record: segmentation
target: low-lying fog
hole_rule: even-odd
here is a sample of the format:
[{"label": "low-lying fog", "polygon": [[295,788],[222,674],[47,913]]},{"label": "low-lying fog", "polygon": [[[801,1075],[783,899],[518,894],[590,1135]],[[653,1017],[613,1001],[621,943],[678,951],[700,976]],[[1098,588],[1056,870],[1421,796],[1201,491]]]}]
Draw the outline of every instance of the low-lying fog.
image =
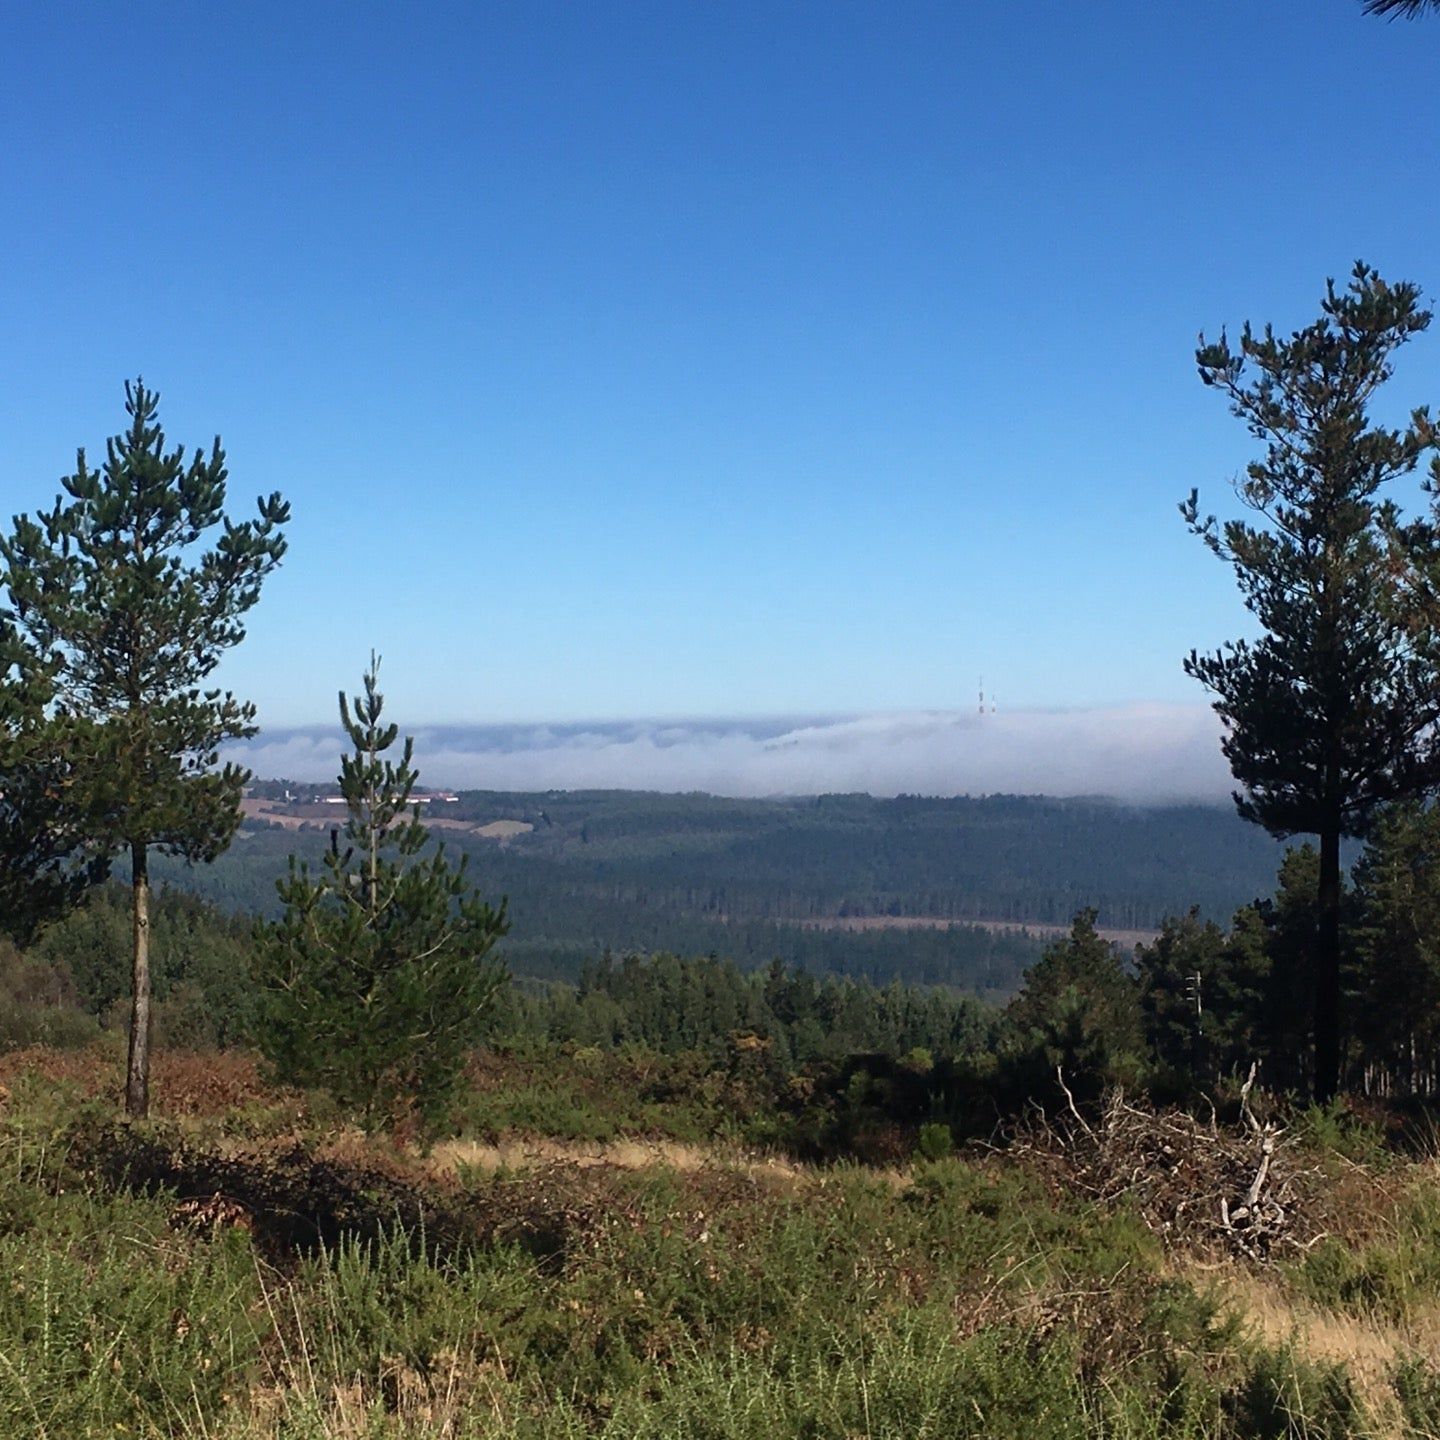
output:
[{"label": "low-lying fog", "polygon": [[[1233,787],[1219,747],[1220,725],[1212,711],[1201,705],[1135,704],[1097,709],[1000,713],[928,712],[819,719],[636,721],[551,725],[404,726],[414,736],[422,785],[507,790],[622,788],[744,796],[846,792],[941,795],[1006,793],[1109,795],[1128,802],[1223,801]],[[323,782],[336,776],[342,740],[337,727],[269,731],[229,753],[261,776]]]}]

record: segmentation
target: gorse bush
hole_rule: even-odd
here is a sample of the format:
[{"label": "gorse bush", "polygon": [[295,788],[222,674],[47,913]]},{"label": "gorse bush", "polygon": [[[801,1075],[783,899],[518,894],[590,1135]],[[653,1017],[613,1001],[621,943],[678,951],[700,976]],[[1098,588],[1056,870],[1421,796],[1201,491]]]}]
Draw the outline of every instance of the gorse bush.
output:
[{"label": "gorse bush", "polygon": [[1397,1367],[1393,1382],[1404,1421],[1411,1433],[1426,1440],[1440,1435],[1440,1374],[1433,1365],[1418,1357],[1410,1357]]},{"label": "gorse bush", "polygon": [[916,1141],[916,1155],[922,1159],[932,1161],[943,1159],[953,1152],[954,1144],[952,1132],[947,1125],[932,1122],[921,1126]]},{"label": "gorse bush", "polygon": [[1379,1233],[1360,1239],[1334,1237],[1315,1247],[1294,1270],[1294,1278],[1301,1291],[1326,1306],[1354,1314],[1377,1315],[1398,1323],[1433,1308],[1440,1297],[1440,1195],[1430,1183],[1410,1183],[1394,1216]]},{"label": "gorse bush", "polygon": [[1349,1381],[1341,1366],[1310,1364],[1289,1349],[1261,1350],[1251,1361],[1242,1381],[1224,1400],[1224,1416],[1235,1434],[1258,1440],[1346,1440],[1365,1433],[1368,1427]]},{"label": "gorse bush", "polygon": [[255,1263],[242,1236],[232,1235],[201,1245],[187,1244],[169,1231],[165,1206],[119,1196],[102,1198],[71,1194],[36,1198],[32,1188],[12,1178],[4,1185],[7,1221],[0,1232],[0,1355],[0,1432],[8,1436],[105,1436],[164,1432],[179,1413],[216,1414],[253,1379],[260,1352]]}]

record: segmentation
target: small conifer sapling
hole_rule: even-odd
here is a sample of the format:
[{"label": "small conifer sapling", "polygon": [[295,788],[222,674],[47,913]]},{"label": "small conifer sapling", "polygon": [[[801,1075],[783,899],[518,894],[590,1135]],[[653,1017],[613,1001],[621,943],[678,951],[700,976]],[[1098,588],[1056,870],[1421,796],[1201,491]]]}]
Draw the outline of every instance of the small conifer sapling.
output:
[{"label": "small conifer sapling", "polygon": [[288,876],[277,883],[285,914],[262,933],[257,976],[266,994],[260,1044],[281,1080],[326,1089],[370,1128],[411,1115],[430,1123],[444,1112],[459,1081],[467,1053],[478,1042],[505,974],[492,951],[508,930],[503,899],[497,908],[480,898],[469,881],[466,855],[454,864],[441,844],[432,844],[414,796],[413,738],[405,738],[398,761],[387,756],[399,736],[396,725],[382,723],[383,697],[378,688],[378,661],[373,656],[359,697],[339,696],[340,718],[353,750],[343,757],[339,785],[348,815],[318,870],[292,857]]}]

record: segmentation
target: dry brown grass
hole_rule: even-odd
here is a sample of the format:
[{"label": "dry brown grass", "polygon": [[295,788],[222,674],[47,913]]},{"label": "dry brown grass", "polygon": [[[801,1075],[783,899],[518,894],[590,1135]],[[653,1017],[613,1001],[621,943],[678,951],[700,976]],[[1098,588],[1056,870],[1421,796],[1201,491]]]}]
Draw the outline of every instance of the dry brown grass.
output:
[{"label": "dry brown grass", "polygon": [[768,1178],[790,1182],[808,1172],[804,1166],[780,1157],[755,1155],[742,1150],[665,1140],[622,1139],[604,1142],[567,1141],[533,1136],[513,1136],[494,1142],[451,1140],[435,1145],[428,1156],[432,1169],[449,1174],[462,1167],[484,1172],[503,1170],[518,1171],[555,1167],[600,1168],[640,1171],[652,1168],[663,1168],[686,1174],[714,1170],[738,1171],[754,1178]]},{"label": "dry brown grass", "polygon": [[1400,1437],[1405,1432],[1391,1383],[1396,1370],[1404,1361],[1418,1357],[1440,1367],[1440,1304],[1399,1324],[1377,1315],[1359,1315],[1327,1309],[1298,1296],[1276,1271],[1250,1271],[1227,1266],[1221,1279],[1214,1270],[1182,1269],[1181,1274],[1202,1289],[1209,1284],[1240,1317],[1252,1339],[1268,1345],[1293,1347],[1297,1353],[1314,1362],[1344,1365],[1359,1395],[1383,1427],[1380,1434]]},{"label": "dry brown grass", "polygon": [[[618,1138],[610,1141],[569,1140],[519,1132],[506,1134],[493,1141],[449,1140],[423,1153],[392,1135],[370,1136],[348,1125],[311,1139],[316,1154],[345,1163],[380,1165],[397,1173],[452,1178],[462,1166],[483,1172],[563,1168],[637,1171],[659,1167],[686,1174],[723,1170],[790,1183],[807,1168],[781,1157],[754,1154],[739,1147],[690,1143],[667,1139]],[[219,1150],[236,1159],[291,1147],[313,1121],[302,1094],[266,1084],[255,1054],[235,1050],[211,1052],[158,1050],[152,1060],[152,1111],[165,1119],[210,1120],[253,1106],[280,1113],[281,1126],[266,1139],[216,1139]],[[119,1043],[101,1044],[78,1051],[29,1047],[0,1054],[0,1108],[7,1102],[11,1090],[21,1079],[71,1087],[84,1100],[114,1099],[118,1108],[124,1089],[124,1053]],[[526,1076],[504,1057],[481,1053],[471,1062],[471,1081],[480,1088],[501,1088],[525,1083]]]},{"label": "dry brown grass", "polygon": [[[253,1104],[294,1110],[297,1122],[304,1118],[304,1100],[298,1093],[268,1085],[262,1077],[256,1055],[238,1050],[208,1051],[158,1050],[153,1054],[151,1081],[152,1108],[158,1115],[216,1117]],[[0,1054],[0,1084],[12,1088],[20,1077],[30,1077],[48,1084],[71,1084],[86,1099],[124,1095],[124,1054],[118,1043],[97,1045],[81,1050],[56,1050],[36,1045]]]}]

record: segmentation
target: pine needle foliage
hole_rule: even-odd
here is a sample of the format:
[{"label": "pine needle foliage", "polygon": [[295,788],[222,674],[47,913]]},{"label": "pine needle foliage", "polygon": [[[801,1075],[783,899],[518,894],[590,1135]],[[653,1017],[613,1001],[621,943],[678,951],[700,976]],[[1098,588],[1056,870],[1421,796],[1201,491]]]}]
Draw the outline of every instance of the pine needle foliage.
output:
[{"label": "pine needle foliage", "polygon": [[[1338,1087],[1341,1055],[1340,970],[1341,837],[1367,835],[1384,807],[1440,787],[1440,537],[1432,514],[1408,521],[1384,491],[1440,448],[1436,430],[1423,407],[1398,429],[1371,422],[1370,405],[1392,374],[1394,353],[1432,321],[1413,283],[1390,284],[1361,262],[1343,291],[1330,280],[1318,320],[1286,337],[1245,327],[1237,348],[1223,335],[1195,352],[1201,380],[1227,397],[1232,412],[1264,447],[1234,488],[1258,522],[1201,517],[1194,490],[1180,508],[1187,525],[1230,568],[1261,633],[1204,656],[1192,650],[1184,669],[1215,695],[1214,708],[1227,727],[1222,747],[1241,789],[1234,795],[1239,813],[1280,837],[1309,832],[1319,837],[1318,939],[1313,959],[1316,1096],[1327,1100]],[[1425,486],[1433,498],[1440,490],[1440,459],[1435,459]]]},{"label": "pine needle foliage", "polygon": [[1390,19],[1399,18],[1415,19],[1430,13],[1440,13],[1440,0],[1365,0],[1364,9],[1365,14],[1382,16]]},{"label": "pine needle foliage", "polygon": [[15,631],[0,617],[0,934],[22,947],[31,945],[49,925],[63,918],[109,871],[109,857],[89,850],[82,812],[70,802],[79,777],[72,756],[85,750],[77,735],[63,733],[60,724],[46,721],[42,710],[20,684],[12,682]]},{"label": "pine needle foliage", "polygon": [[466,855],[453,865],[442,844],[432,845],[414,796],[413,737],[405,738],[398,761],[387,754],[399,738],[396,725],[382,723],[383,697],[378,687],[378,660],[373,656],[359,697],[339,696],[340,721],[354,749],[343,758],[339,786],[347,811],[343,846],[337,829],[320,871],[291,857],[289,874],[277,884],[285,914],[262,933],[257,977],[266,992],[260,1046],[283,1081],[327,1090],[371,1128],[413,1116],[428,1124],[442,1115],[453,1097],[467,1052],[477,1042],[505,973],[491,952],[508,930],[504,900],[495,908],[480,898],[469,881]]},{"label": "pine needle foliage", "polygon": [[[227,461],[218,437],[207,451],[168,447],[159,418],[159,395],[140,380],[125,385],[128,427],[108,441],[104,465],[92,469],[83,448],[51,511],[16,517],[12,534],[0,537],[0,585],[9,595],[0,619],[5,681],[19,724],[7,731],[23,798],[27,789],[41,801],[41,832],[30,857],[53,902],[61,904],[111,856],[129,854],[133,879],[134,957],[127,1109],[137,1117],[148,1111],[150,1002],[148,857],[152,850],[206,863],[224,851],[235,833],[246,770],[218,762],[221,744],[255,734],[254,707],[206,683],[226,651],[244,639],[244,616],[259,599],[262,583],[283,557],[289,508],[278,493],[259,499],[257,519],[237,524],[226,516]],[[90,873],[69,869],[61,851],[74,841],[90,856]],[[209,550],[200,543],[218,525],[221,533]]]},{"label": "pine needle foliage", "polygon": [[1135,1080],[1144,1048],[1138,988],[1114,949],[1096,930],[1097,911],[1090,907],[1076,914],[1069,934],[1048,946],[1039,962],[1026,971],[1024,985],[1005,1012],[1011,1031],[1012,1062],[1020,1092],[1050,1097],[1057,1065],[1084,1098],[1094,1098],[1109,1085]]}]

